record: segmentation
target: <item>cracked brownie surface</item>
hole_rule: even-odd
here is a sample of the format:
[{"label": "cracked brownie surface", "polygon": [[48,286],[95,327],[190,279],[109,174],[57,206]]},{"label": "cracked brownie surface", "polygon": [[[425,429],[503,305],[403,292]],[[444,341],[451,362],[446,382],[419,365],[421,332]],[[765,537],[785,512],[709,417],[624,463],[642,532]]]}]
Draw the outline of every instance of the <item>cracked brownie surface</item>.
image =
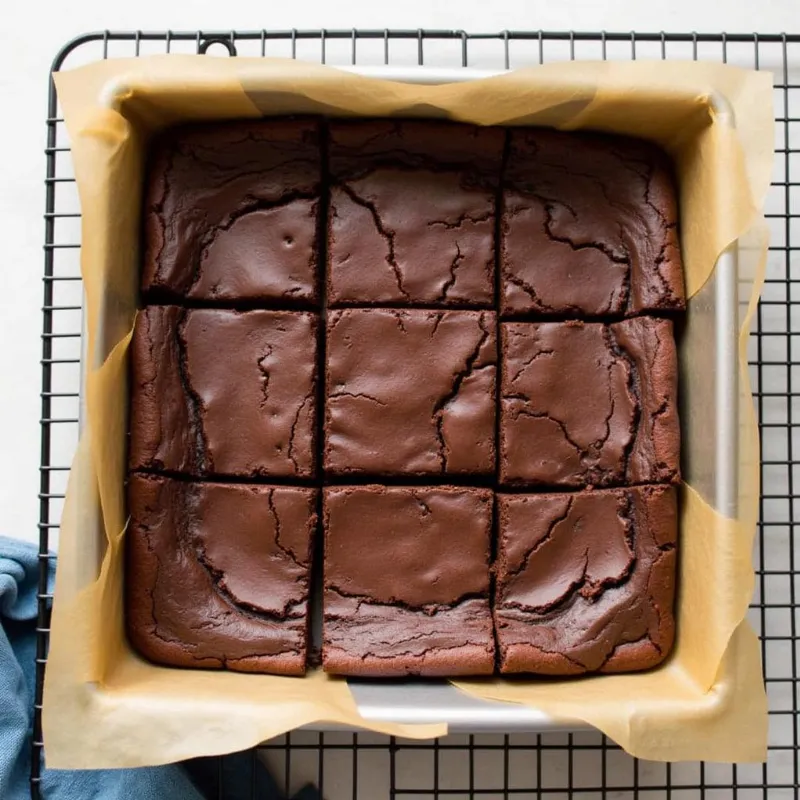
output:
[{"label": "cracked brownie surface", "polygon": [[581,492],[577,493],[498,496],[499,533],[494,612],[501,672],[561,675],[642,670],[657,665],[669,654],[674,638],[673,605],[675,586],[677,519],[675,487],[643,486],[630,488]]},{"label": "cracked brownie surface", "polygon": [[364,304],[417,304],[491,306],[494,298],[496,196],[499,185],[504,137],[502,130],[438,122],[390,121],[350,122],[335,121],[330,123],[329,164],[331,181],[328,232],[328,301],[333,305]]},{"label": "cracked brownie surface", "polygon": [[244,123],[193,125],[167,131],[154,149],[145,201],[145,252],[141,286],[145,295],[156,293],[176,301],[182,298],[229,302],[278,300],[314,303],[318,301],[318,261],[317,230],[322,175],[320,129],[318,121],[288,120],[265,120]]},{"label": "cracked brownie surface", "polygon": [[494,668],[494,643],[489,600],[493,492],[483,489],[448,487],[351,486],[324,489],[324,525],[325,548],[323,667],[330,673],[370,676],[490,674]]},{"label": "cracked brownie surface", "polygon": [[127,533],[127,625],[130,638],[141,654],[160,664],[302,675],[306,666],[307,614],[311,552],[316,521],[316,490],[301,487],[183,482],[160,476],[134,474],[129,477],[128,498],[131,519]]},{"label": "cracked brownie surface", "polygon": [[576,321],[561,323],[501,323],[500,477],[501,483],[549,486],[619,485],[628,483],[675,482],[679,480],[679,428],[677,412],[677,359],[671,320],[643,317],[607,324]]},{"label": "cracked brownie surface", "polygon": [[186,309],[175,306],[147,306],[137,317],[131,348],[132,365],[130,467],[134,469],[162,470],[197,476],[314,476],[316,468],[316,351],[317,317],[311,313],[256,310]]},{"label": "cracked brownie surface", "polygon": [[327,322],[324,468],[332,474],[358,473],[376,475],[489,474],[495,469],[495,408],[496,354],[495,315],[491,312],[376,309],[331,310]]},{"label": "cracked brownie surface", "polygon": [[510,132],[509,156],[504,181],[500,260],[502,291],[501,312],[505,315],[532,313],[588,317],[685,308],[685,298],[677,226],[676,194],[666,156],[656,147],[642,141],[598,134],[564,133],[540,129],[515,129]]},{"label": "cracked brownie surface", "polygon": [[[659,664],[672,647],[679,462],[677,355],[671,317],[685,307],[675,189],[667,156],[650,143],[604,134],[479,127],[438,120],[333,120],[288,118],[188,125],[164,132],[154,142],[144,191],[142,301],[132,339],[126,590],[127,623],[132,645],[156,663],[302,675],[309,628],[321,633],[323,670],[351,676],[450,676],[524,672],[557,675],[638,670]],[[312,558],[322,580],[309,581]]]}]

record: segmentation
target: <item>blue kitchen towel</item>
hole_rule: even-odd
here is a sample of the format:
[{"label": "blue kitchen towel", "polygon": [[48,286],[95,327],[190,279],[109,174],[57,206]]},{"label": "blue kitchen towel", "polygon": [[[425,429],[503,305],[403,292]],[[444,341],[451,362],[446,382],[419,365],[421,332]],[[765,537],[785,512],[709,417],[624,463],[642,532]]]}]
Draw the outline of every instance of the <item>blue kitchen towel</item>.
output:
[{"label": "blue kitchen towel", "polygon": [[[0,536],[0,706],[4,710],[0,714],[0,797],[4,800],[28,800],[35,673],[37,595],[39,558],[35,547],[24,542]],[[283,800],[284,796],[260,761],[249,752],[226,755],[222,759],[200,758],[181,765],[115,770],[42,770],[42,793],[45,800],[200,800],[219,797],[228,800],[242,800],[253,797],[263,800]],[[55,557],[49,559],[48,592],[52,592],[55,570]],[[322,800],[315,789],[311,795],[302,795],[310,800]]]}]

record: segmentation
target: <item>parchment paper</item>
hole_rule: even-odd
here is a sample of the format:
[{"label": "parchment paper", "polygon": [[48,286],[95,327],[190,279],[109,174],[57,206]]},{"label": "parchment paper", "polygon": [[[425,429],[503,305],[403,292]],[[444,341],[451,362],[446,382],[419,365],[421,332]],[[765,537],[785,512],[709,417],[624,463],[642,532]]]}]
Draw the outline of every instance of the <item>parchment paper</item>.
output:
[{"label": "parchment paper", "polygon": [[[143,158],[150,135],[178,121],[302,113],[447,118],[481,124],[553,126],[567,130],[589,128],[636,135],[659,142],[674,158],[680,189],[681,231],[688,294],[695,298],[709,278],[721,251],[747,233],[748,246],[739,249],[750,295],[741,335],[740,491],[738,517],[729,520],[714,510],[699,475],[709,472],[708,453],[713,451],[713,426],[704,425],[710,400],[701,374],[682,409],[686,482],[682,491],[677,649],[667,664],[649,673],[557,681],[491,679],[456,682],[461,689],[477,696],[530,704],[557,717],[584,721],[601,729],[633,755],[654,759],[763,760],[766,752],[767,717],[757,638],[744,620],[753,589],[752,549],[758,498],[757,434],[744,357],[747,330],[763,277],[766,243],[759,220],[770,177],[772,153],[771,76],[720,65],[676,62],[568,63],[528,69],[478,81],[437,86],[390,83],[296,61],[156,56],[103,62],[54,75],[70,138],[82,212],[82,260],[89,345],[85,379],[86,409],[84,431],[72,470],[63,522],[44,706],[44,729],[49,767],[133,767],[242,749],[301,725],[325,720],[420,739],[444,734],[445,725],[412,726],[369,722],[361,718],[346,683],[313,671],[305,679],[169,669],[148,664],[132,652],[124,636],[122,601],[125,454],[127,422],[127,350],[136,309]],[[685,338],[679,350],[684,373],[714,342]],[[693,298],[688,315],[702,313]]]}]

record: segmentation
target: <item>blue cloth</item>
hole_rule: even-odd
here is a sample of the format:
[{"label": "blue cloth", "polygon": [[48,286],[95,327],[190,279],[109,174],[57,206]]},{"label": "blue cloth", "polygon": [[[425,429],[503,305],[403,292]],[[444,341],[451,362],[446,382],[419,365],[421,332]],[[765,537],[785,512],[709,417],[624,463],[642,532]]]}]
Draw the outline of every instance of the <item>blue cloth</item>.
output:
[{"label": "blue cloth", "polygon": [[[35,679],[38,555],[33,545],[0,536],[0,709],[0,797],[4,800],[29,800],[30,757]],[[47,800],[204,800],[214,798],[225,800],[243,800],[253,797],[259,800],[283,800],[283,795],[259,760],[248,751],[218,758],[199,758],[181,765],[115,770],[42,770],[42,795]],[[52,592],[55,570],[55,558],[50,558],[47,591]],[[304,800],[321,800],[315,789],[303,796]]]}]

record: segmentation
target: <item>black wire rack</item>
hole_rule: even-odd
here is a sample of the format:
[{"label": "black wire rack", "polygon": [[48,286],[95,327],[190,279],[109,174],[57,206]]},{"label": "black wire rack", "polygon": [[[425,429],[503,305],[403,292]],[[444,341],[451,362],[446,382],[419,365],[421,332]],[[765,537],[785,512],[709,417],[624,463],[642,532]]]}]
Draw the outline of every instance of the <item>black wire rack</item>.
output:
[{"label": "black wire rack", "polygon": [[[289,797],[307,782],[317,786],[325,800],[378,800],[538,798],[710,798],[789,800],[798,797],[800,766],[798,704],[800,537],[795,538],[796,518],[800,513],[795,487],[800,478],[800,244],[800,36],[754,34],[529,32],[511,31],[489,34],[423,30],[263,30],[259,31],[103,32],[84,35],[67,44],[55,58],[54,71],[105,58],[162,53],[202,53],[231,56],[282,56],[337,65],[471,67],[497,70],[572,59],[688,59],[725,62],[774,73],[775,165],[766,211],[772,234],[766,283],[749,346],[749,361],[761,431],[761,495],[759,532],[754,557],[757,569],[756,592],[749,616],[760,636],[770,708],[770,746],[766,764],[732,765],[696,763],[666,764],[634,760],[597,732],[453,735],[431,742],[413,742],[371,734],[295,732],[258,747],[250,756],[264,760]],[[43,681],[49,637],[51,596],[47,583],[49,554],[56,546],[67,475],[78,437],[82,292],[79,267],[80,214],[67,137],[51,81],[47,110],[46,193],[42,351],[40,505],[39,540],[40,566],[36,685],[31,780],[31,796],[38,799],[44,763],[41,721]]]}]

